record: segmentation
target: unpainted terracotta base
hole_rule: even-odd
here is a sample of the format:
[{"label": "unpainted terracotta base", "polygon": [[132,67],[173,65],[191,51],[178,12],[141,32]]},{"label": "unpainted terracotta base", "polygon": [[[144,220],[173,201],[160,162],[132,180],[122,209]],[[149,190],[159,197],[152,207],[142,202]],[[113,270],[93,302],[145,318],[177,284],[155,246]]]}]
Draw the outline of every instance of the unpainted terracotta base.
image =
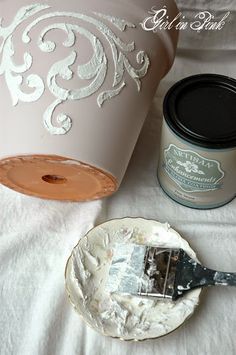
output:
[{"label": "unpainted terracotta base", "polygon": [[12,189],[25,194],[42,198],[49,199],[73,201],[85,201],[97,199],[110,195],[117,190],[118,184],[115,178],[108,173],[86,164],[60,156],[50,155],[34,155],[30,156],[19,156],[6,158],[0,161],[0,183]]}]

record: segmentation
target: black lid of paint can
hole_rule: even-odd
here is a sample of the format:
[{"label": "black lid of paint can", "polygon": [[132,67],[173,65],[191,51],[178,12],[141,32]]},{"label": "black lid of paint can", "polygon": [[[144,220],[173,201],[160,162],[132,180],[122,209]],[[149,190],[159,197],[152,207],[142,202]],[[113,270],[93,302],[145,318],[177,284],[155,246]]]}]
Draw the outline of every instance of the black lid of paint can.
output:
[{"label": "black lid of paint can", "polygon": [[216,149],[232,148],[236,146],[236,80],[222,75],[212,74],[201,74],[188,77],[176,83],[168,92],[164,101],[164,116],[167,123],[172,130],[177,135],[186,141],[201,147]]}]

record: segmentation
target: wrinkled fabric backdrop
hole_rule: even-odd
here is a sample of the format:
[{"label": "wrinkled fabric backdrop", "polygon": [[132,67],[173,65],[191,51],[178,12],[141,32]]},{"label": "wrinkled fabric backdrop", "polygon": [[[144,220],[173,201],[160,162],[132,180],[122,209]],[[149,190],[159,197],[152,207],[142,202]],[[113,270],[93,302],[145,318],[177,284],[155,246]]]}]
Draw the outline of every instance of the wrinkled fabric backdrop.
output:
[{"label": "wrinkled fabric backdrop", "polygon": [[200,305],[194,315],[185,325],[169,336],[156,340],[139,343],[126,343],[101,336],[86,326],[68,302],[64,287],[64,267],[73,247],[84,234],[95,225],[112,218],[127,216],[141,216],[169,223],[187,239],[203,263],[212,268],[236,271],[236,200],[221,208],[215,210],[203,211],[192,210],[177,204],[168,198],[162,191],[157,181],[156,174],[162,113],[162,100],[168,88],[176,81],[188,75],[207,72],[218,73],[236,77],[236,0],[217,1],[191,0],[178,0],[178,6],[188,19],[192,19],[200,10],[205,9],[215,14],[216,19],[220,19],[226,11],[231,11],[230,18],[222,31],[210,32],[181,31],[176,61],[172,70],[161,84],[157,92],[125,177],[119,191],[112,197],[102,200],[86,203],[66,203],[42,200],[25,196],[0,186],[0,354],[42,355],[144,355],[164,354],[179,355],[213,355],[221,354],[234,355],[236,351],[236,290],[232,288],[212,288],[203,292]]}]

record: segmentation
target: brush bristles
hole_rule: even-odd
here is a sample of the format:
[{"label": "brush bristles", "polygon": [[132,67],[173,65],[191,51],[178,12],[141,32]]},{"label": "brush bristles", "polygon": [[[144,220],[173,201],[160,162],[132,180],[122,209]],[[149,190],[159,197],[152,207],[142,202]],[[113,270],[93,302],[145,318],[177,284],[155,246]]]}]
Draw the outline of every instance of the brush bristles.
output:
[{"label": "brush bristles", "polygon": [[140,292],[142,285],[142,280],[144,268],[144,261],[147,247],[142,245],[132,244],[124,244],[115,244],[113,250],[113,254],[112,263],[109,272],[109,277],[105,287],[106,291],[113,293],[114,292],[119,292],[127,294],[137,294]]}]

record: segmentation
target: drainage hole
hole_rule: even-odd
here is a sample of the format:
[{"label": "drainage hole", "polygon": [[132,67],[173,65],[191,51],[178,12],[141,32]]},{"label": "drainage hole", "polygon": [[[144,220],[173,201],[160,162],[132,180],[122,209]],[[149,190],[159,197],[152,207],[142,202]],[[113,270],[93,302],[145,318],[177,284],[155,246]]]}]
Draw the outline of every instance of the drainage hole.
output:
[{"label": "drainage hole", "polygon": [[57,175],[44,175],[42,178],[42,180],[48,183],[53,184],[62,184],[66,183],[67,179],[65,177]]}]

